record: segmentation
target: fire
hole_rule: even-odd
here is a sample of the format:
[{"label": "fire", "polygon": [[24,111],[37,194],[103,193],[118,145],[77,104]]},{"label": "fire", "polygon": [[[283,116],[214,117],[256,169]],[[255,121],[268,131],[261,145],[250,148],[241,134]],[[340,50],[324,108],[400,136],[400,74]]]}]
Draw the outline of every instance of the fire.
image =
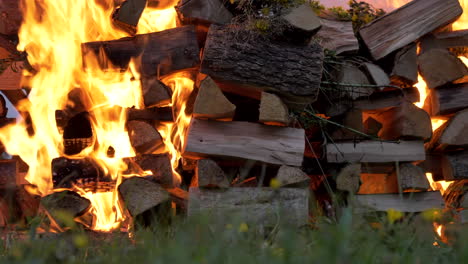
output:
[{"label": "fire", "polygon": [[[17,109],[30,115],[34,133],[28,133],[26,120],[22,120],[16,125],[12,125],[1,129],[0,138],[9,154],[18,155],[30,166],[25,180],[37,186],[39,194],[46,195],[53,191],[51,168],[52,159],[63,156],[64,142],[55,122],[55,110],[64,109],[67,104],[67,95],[73,88],[80,88],[84,95],[82,99],[88,112],[92,113],[93,145],[83,150],[79,155],[94,158],[102,168],[116,183],[114,191],[93,193],[78,189],[75,190],[91,201],[94,218],[93,230],[108,231],[117,228],[124,219],[123,210],[119,204],[116,188],[122,179],[122,172],[127,168],[122,158],[135,156],[125,127],[126,119],[125,107],[142,107],[142,96],[135,62],[131,62],[129,69],[124,72],[111,66],[104,71],[100,68],[96,58],[90,57],[82,58],[81,43],[116,39],[126,37],[127,33],[115,27],[110,19],[114,8],[114,0],[85,1],[23,0],[22,5],[24,20],[19,33],[19,50],[28,52],[28,60],[36,71],[28,84],[32,88],[28,101],[21,102]],[[185,114],[185,102],[193,88],[193,82],[185,77],[176,75],[166,80],[174,90],[173,104],[180,109],[176,125],[167,127],[165,141],[172,155],[173,167],[177,166],[180,155],[177,147],[184,142],[184,133],[190,121],[190,117]],[[176,27],[176,11],[172,7],[159,10],[155,8],[146,8],[138,26],[138,34],[154,32]],[[111,147],[114,155],[107,155]],[[87,67],[83,68],[84,60]],[[174,0],[171,6],[177,4]]]},{"label": "fire", "polygon": [[429,182],[432,189],[432,190],[436,191],[437,189],[443,195],[447,189],[454,181],[435,181],[434,182],[432,173],[426,173],[426,176]]}]

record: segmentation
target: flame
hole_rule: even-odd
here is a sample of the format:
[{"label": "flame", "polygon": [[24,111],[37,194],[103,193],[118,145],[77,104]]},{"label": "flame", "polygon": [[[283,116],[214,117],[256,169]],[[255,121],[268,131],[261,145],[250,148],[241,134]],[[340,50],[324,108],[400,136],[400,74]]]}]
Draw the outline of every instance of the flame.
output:
[{"label": "flame", "polygon": [[430,184],[432,190],[436,191],[438,190],[443,195],[447,189],[454,181],[435,181],[434,182],[432,173],[426,173],[426,176]]},{"label": "flame", "polygon": [[[55,122],[55,110],[67,107],[67,95],[73,88],[80,88],[83,92],[83,102],[92,116],[91,120],[94,137],[93,145],[83,150],[79,155],[94,158],[102,168],[116,183],[113,191],[95,193],[76,188],[77,192],[91,201],[91,211],[94,215],[93,230],[108,231],[117,228],[124,219],[123,210],[119,204],[116,188],[122,179],[122,172],[127,168],[122,158],[135,156],[125,127],[126,119],[125,107],[142,107],[142,99],[139,75],[136,71],[136,64],[132,61],[128,70],[124,70],[110,67],[104,71],[100,68],[96,58],[88,55],[83,59],[80,45],[85,42],[109,40],[125,37],[127,33],[115,27],[110,19],[114,8],[114,0],[77,1],[67,0],[58,1],[52,0],[23,0],[21,6],[24,19],[20,29],[18,50],[27,52],[28,60],[36,71],[28,85],[32,88],[28,99],[19,104],[18,111],[29,114],[34,132],[28,131],[27,119],[0,129],[0,139],[8,152],[13,155],[18,155],[30,166],[25,180],[37,186],[38,193],[45,195],[54,191],[51,177],[51,161],[55,158],[63,156],[64,142]],[[185,101],[193,88],[193,82],[182,76],[176,76],[168,80],[174,90],[174,105],[182,109],[176,119],[181,123],[167,127],[165,142],[171,153],[174,169],[180,158],[178,146],[184,142],[184,133],[190,121],[190,117],[185,114]],[[161,9],[148,8],[143,12],[138,29],[138,34],[162,31],[176,26],[176,13],[174,8]],[[108,152],[111,147],[115,153],[109,157]],[[86,62],[86,70],[81,66]]]}]

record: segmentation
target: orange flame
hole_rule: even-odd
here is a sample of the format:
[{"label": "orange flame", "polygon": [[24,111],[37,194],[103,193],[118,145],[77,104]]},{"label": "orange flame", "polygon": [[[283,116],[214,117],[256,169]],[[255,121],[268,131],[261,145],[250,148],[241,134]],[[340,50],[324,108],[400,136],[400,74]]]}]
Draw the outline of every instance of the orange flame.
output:
[{"label": "orange flame", "polygon": [[[28,53],[28,60],[37,72],[33,75],[29,84],[32,88],[28,101],[21,102],[17,108],[22,112],[29,113],[34,131],[32,135],[28,134],[26,122],[23,120],[17,124],[0,129],[0,138],[9,154],[20,156],[30,167],[25,180],[37,186],[40,193],[44,195],[52,192],[51,167],[51,160],[63,155],[64,142],[55,122],[55,110],[65,108],[69,91],[78,87],[84,91],[84,103],[93,114],[92,125],[94,136],[94,144],[81,152],[79,156],[93,157],[100,165],[105,173],[119,184],[126,166],[122,158],[135,156],[125,127],[126,119],[125,108],[134,106],[139,109],[142,105],[141,89],[135,64],[131,61],[129,69],[124,72],[118,69],[101,70],[96,58],[86,56],[87,70],[83,69],[81,43],[116,39],[128,36],[125,32],[115,28],[111,20],[111,15],[114,9],[114,0],[85,1],[23,0],[22,7],[24,20],[19,33],[19,41],[18,49]],[[95,215],[93,230],[108,231],[117,228],[124,217],[123,210],[120,206],[116,189],[111,192],[94,193],[77,189],[75,190],[92,202],[91,212]],[[171,28],[176,26],[176,13],[174,8],[160,10],[147,8],[143,13],[138,28],[138,33],[155,32]],[[183,132],[191,118],[181,114],[176,118],[182,122],[170,129],[165,143],[171,151],[174,167],[180,157],[176,146],[183,142]],[[193,83],[183,77],[172,78],[175,104],[182,109],[185,107],[179,96],[186,98],[185,94],[193,89]],[[115,151],[115,155],[109,157],[107,153],[111,146]],[[187,92],[184,87],[189,87]]]}]

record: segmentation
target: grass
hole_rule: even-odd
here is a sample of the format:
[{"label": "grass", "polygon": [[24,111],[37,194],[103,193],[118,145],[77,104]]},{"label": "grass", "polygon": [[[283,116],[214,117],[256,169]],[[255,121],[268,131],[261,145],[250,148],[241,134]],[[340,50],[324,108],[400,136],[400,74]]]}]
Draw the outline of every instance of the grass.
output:
[{"label": "grass", "polygon": [[[363,216],[353,215],[349,210],[345,210],[337,223],[324,219],[317,221],[312,227],[294,228],[282,226],[269,231],[261,232],[256,228],[240,221],[229,224],[211,223],[208,218],[201,218],[175,221],[170,227],[161,227],[154,231],[142,230],[133,233],[130,240],[126,234],[107,235],[97,239],[95,234],[77,229],[60,234],[24,239],[3,238],[0,258],[0,263],[189,263],[329,263],[468,263],[468,240],[463,238],[467,231],[459,227],[451,234],[451,244],[447,245],[439,241],[432,228],[432,223],[419,215],[412,215],[401,218],[401,214],[389,213],[377,214],[365,220]],[[439,246],[433,246],[434,241]]]}]

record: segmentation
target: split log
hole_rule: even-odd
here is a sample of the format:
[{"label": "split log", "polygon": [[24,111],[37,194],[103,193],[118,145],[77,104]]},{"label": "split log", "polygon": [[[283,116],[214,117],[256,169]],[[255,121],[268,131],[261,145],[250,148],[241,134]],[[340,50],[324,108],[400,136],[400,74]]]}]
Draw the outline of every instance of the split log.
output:
[{"label": "split log", "polygon": [[187,156],[201,157],[208,156],[222,156],[233,157],[256,160],[274,164],[300,166],[302,162],[305,148],[304,138],[305,134],[304,130],[286,127],[267,126],[263,125],[244,122],[221,122],[192,119],[183,152]]},{"label": "split log", "polygon": [[136,216],[170,199],[167,191],[158,184],[146,179],[139,177],[133,177],[123,181],[118,188],[120,194],[127,208],[132,216]]},{"label": "split log", "polygon": [[213,80],[208,76],[200,83],[200,87],[194,105],[193,116],[197,118],[216,120],[222,120],[231,121],[235,114],[236,106],[233,104],[226,98],[221,90]]},{"label": "split log", "polygon": [[416,161],[425,159],[424,143],[421,141],[405,141],[395,142],[364,141],[360,142],[348,142],[330,143],[326,145],[327,161],[331,163],[342,163],[347,162],[351,163],[358,162],[369,162],[376,163],[383,162],[406,161]]},{"label": "split log", "polygon": [[279,97],[273,94],[262,92],[259,114],[259,121],[267,125],[272,125],[287,126],[289,123],[289,112],[287,106],[283,103]]},{"label": "split log", "polygon": [[418,76],[417,53],[417,48],[416,44],[411,44],[398,51],[395,56],[393,68],[391,74],[390,73],[391,82],[401,87],[408,86],[412,86],[418,82]]},{"label": "split log", "polygon": [[154,179],[157,183],[161,184],[165,188],[172,188],[176,187],[175,176],[173,173],[171,162],[169,155],[166,153],[164,154],[147,154],[139,155],[134,158],[135,163],[144,171],[151,171]]},{"label": "split log", "polygon": [[468,75],[468,70],[464,63],[457,57],[447,50],[441,49],[432,49],[425,52],[418,56],[418,64],[420,72],[426,83],[429,89],[433,89],[463,78]]},{"label": "split log", "polygon": [[445,87],[441,87],[431,90],[425,102],[424,109],[432,116],[448,115],[455,113],[468,107],[468,83],[464,83],[462,84],[458,84],[450,85]]},{"label": "split log", "polygon": [[204,159],[197,161],[197,166],[195,171],[195,175],[192,181],[191,187],[210,187],[225,188],[229,188],[230,183],[225,173],[222,169],[217,163],[212,160]]},{"label": "split log", "polygon": [[61,223],[64,219],[63,213],[66,213],[72,219],[86,212],[91,206],[91,202],[87,199],[81,196],[74,192],[70,191],[63,191],[59,192],[56,192],[46,196],[41,199],[41,205],[47,210],[54,220]]},{"label": "split log", "polygon": [[326,49],[333,51],[335,51],[337,55],[344,53],[356,53],[359,49],[359,44],[357,39],[355,36],[352,25],[352,22],[329,20],[327,19],[319,19],[322,26],[316,35],[319,40],[319,43]]},{"label": "split log", "polygon": [[179,17],[184,24],[195,24],[199,22],[206,23],[224,24],[228,24],[231,20],[233,16],[224,6],[220,0],[181,0],[175,8],[176,8]]},{"label": "split log", "polygon": [[115,11],[112,16],[113,16],[113,21],[116,26],[122,29],[132,35],[136,33],[139,20],[147,4],[147,0],[127,0],[121,4]]},{"label": "split log", "polygon": [[148,153],[149,154],[164,147],[164,143],[162,138],[158,131],[154,127],[148,123],[143,121],[134,120],[127,122],[127,128],[131,144],[134,149],[137,153],[144,154]]},{"label": "split log", "polygon": [[361,136],[354,132],[346,128],[352,129],[356,131],[362,132],[364,131],[362,110],[353,108],[344,114],[340,116],[332,117],[331,120],[342,125],[347,128],[336,127],[338,126],[331,124],[328,125],[329,129],[329,134],[333,140],[347,140],[361,138]]},{"label": "split log", "polygon": [[401,212],[405,212],[412,213],[421,212],[432,209],[445,209],[445,203],[439,191],[427,192],[404,193],[402,199],[399,194],[394,194],[356,195],[352,203],[356,212],[361,213],[376,211],[380,211],[385,212],[391,209]]},{"label": "split log", "polygon": [[374,59],[377,60],[382,58],[396,50],[405,46],[415,41],[426,34],[431,32],[456,20],[462,14],[463,10],[458,0],[415,0],[384,16],[377,19],[361,28],[358,33]]},{"label": "split log", "polygon": [[441,126],[435,131],[433,136],[430,142],[427,147],[428,149],[437,150],[442,150],[449,146],[468,146],[468,140],[466,136],[468,132],[468,108],[457,113],[447,122]]},{"label": "split log", "polygon": [[191,187],[189,191],[189,195],[188,216],[193,216],[201,214],[208,214],[217,222],[225,222],[234,221],[237,219],[250,224],[261,224],[265,226],[274,226],[280,223],[285,223],[296,226],[301,226],[308,223],[309,201],[309,190],[300,188],[282,188],[278,189],[264,188],[230,188],[225,190],[213,189],[204,189]]},{"label": "split log", "polygon": [[[241,29],[211,25],[207,38],[202,59],[201,72],[210,76],[216,81],[225,85],[233,84],[236,88],[233,92],[237,90],[258,91],[269,90],[283,94],[290,94],[298,96],[310,96],[312,101],[316,99],[321,78],[322,72],[323,51],[320,45],[314,43],[306,47],[275,43],[251,32],[245,32]],[[224,90],[224,86],[219,86]]]},{"label": "split log", "polygon": [[361,164],[357,163],[355,164],[348,164],[341,168],[338,173],[335,180],[337,189],[342,191],[346,191],[352,194],[356,194],[359,190],[361,183],[360,176],[361,178]]},{"label": "split log", "polygon": [[315,13],[310,4],[306,3],[301,5],[293,7],[283,13],[279,19],[279,27],[283,28],[281,35],[281,37],[288,41],[292,43],[299,44],[305,44],[310,43],[312,37],[321,27],[321,22],[319,18]]},{"label": "split log", "polygon": [[[340,97],[348,96],[352,99],[355,100],[360,97],[366,97],[372,94],[376,89],[372,87],[365,87],[370,84],[370,83],[367,77],[358,67],[351,64],[343,64],[338,71],[336,77],[336,82],[343,85],[339,85],[340,93],[342,90],[343,94],[337,93],[334,90],[333,93]],[[350,84],[353,86],[346,86],[343,84]],[[355,86],[360,84],[365,86]],[[332,95],[331,98],[336,97]]]},{"label": "split log", "polygon": [[419,92],[417,88],[411,87],[413,88],[406,88],[398,90],[393,90],[377,92],[372,93],[369,97],[363,97],[353,101],[353,100],[340,99],[340,102],[333,102],[325,111],[327,116],[334,116],[346,113],[349,109],[354,108],[364,110],[375,110],[385,108],[398,106],[407,101],[410,102],[418,102],[420,97]]},{"label": "split log", "polygon": [[467,189],[468,181],[468,180],[465,179],[463,180],[456,181],[449,185],[444,193],[444,197],[447,207],[451,209],[468,208],[468,199],[467,195],[468,187]]},{"label": "split log", "polygon": [[18,0],[2,0],[2,4],[0,6],[0,34],[8,35],[12,35],[17,34],[23,19],[19,4],[21,2]]},{"label": "split log", "polygon": [[3,72],[0,72],[0,90],[18,90],[22,88],[21,83],[23,76],[22,72],[24,67],[22,62],[18,63],[15,63],[15,65],[11,65],[6,68]]},{"label": "split log", "polygon": [[468,30],[459,30],[457,31],[441,32],[430,34],[421,39],[420,44],[421,42],[421,51],[424,52],[428,50],[436,48],[439,49],[448,49],[453,52],[457,55],[461,55],[455,51],[461,50],[465,51],[466,47],[468,47]]},{"label": "split log", "polygon": [[3,95],[1,93],[0,95],[0,118],[3,118],[7,116],[8,112],[8,108],[7,108],[5,99]]},{"label": "split log", "polygon": [[442,157],[442,169],[444,180],[448,181],[453,180],[464,179],[468,179],[468,151],[462,151],[460,152],[456,152],[447,154]]},{"label": "split log", "polygon": [[364,133],[368,134],[369,135],[377,136],[382,128],[383,127],[382,124],[375,119],[371,117],[367,117],[365,121],[364,122]]},{"label": "split log", "polygon": [[417,166],[410,163],[402,163],[404,164],[399,164],[399,168],[398,172],[395,170],[390,177],[394,177],[398,179],[398,183],[401,188],[401,190],[406,191],[426,191],[431,188],[431,187],[423,169]]},{"label": "split log", "polygon": [[279,169],[276,178],[279,182],[281,187],[309,187],[310,183],[310,179],[308,175],[303,171],[300,168],[282,165]]},{"label": "split log", "polygon": [[110,181],[110,178],[106,178],[105,174],[99,165],[93,159],[89,158],[80,159],[76,158],[72,159],[70,158],[60,157],[52,160],[51,169],[52,167],[52,180],[54,188],[70,188],[74,185],[84,188],[86,186],[94,185],[99,182],[106,181]]},{"label": "split log", "polygon": [[130,121],[136,120],[145,121],[151,123],[160,122],[167,123],[171,123],[174,121],[173,114],[173,107],[153,107],[151,108],[143,109],[127,108],[126,113],[127,111],[127,120]]},{"label": "split log", "polygon": [[374,64],[370,63],[364,63],[363,66],[365,70],[373,84],[381,86],[383,86],[378,89],[383,90],[385,85],[386,86],[390,84],[390,80],[387,74],[378,66]]},{"label": "split log", "polygon": [[155,77],[151,77],[147,78],[142,78],[141,83],[143,100],[144,102],[145,108],[165,106],[171,104],[172,94],[172,90],[159,80]]},{"label": "split log", "polygon": [[[143,77],[156,76],[158,77],[182,70],[196,67],[199,63],[199,50],[195,30],[193,26],[184,26],[159,32],[134,36],[110,41],[90,42],[82,44],[83,56],[86,58],[90,52],[98,59],[101,66],[106,69],[107,59],[114,65],[123,69],[127,68],[130,61],[133,58],[141,57],[140,71]],[[106,56],[102,56],[103,51]]]},{"label": "split log", "polygon": [[15,160],[0,160],[0,188],[15,188],[17,179],[18,170],[17,161]]},{"label": "split log", "polygon": [[391,108],[387,110],[368,113],[371,117],[380,122],[383,126],[378,135],[382,139],[386,140],[409,139],[413,138],[420,139],[429,139],[432,135],[431,119],[427,112],[417,107],[413,104],[409,102],[404,102],[400,106]]}]

